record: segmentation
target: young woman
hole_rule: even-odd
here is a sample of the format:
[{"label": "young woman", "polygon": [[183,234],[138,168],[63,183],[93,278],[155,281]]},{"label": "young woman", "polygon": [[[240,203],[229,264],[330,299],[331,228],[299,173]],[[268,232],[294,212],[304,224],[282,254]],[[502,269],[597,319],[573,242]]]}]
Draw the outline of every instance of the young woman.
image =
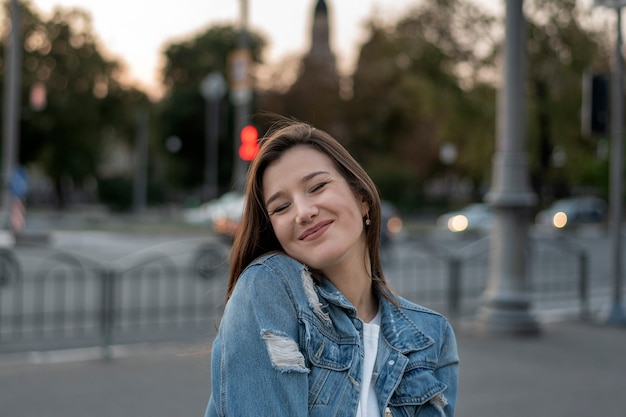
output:
[{"label": "young woman", "polygon": [[384,277],[379,256],[381,209],[377,189],[366,173],[344,148],[328,134],[303,123],[288,122],[266,137],[248,172],[244,214],[233,244],[225,310],[212,351],[212,392],[206,412],[206,417],[263,416],[273,417],[336,416],[453,416],[457,391],[458,357],[455,337],[449,322],[439,314],[410,302],[393,293]]}]

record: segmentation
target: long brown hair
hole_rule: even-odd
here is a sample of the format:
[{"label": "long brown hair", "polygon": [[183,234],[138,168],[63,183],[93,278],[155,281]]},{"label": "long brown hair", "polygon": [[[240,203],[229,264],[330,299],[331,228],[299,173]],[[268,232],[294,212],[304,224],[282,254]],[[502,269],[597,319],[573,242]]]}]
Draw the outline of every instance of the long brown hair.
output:
[{"label": "long brown hair", "polygon": [[245,192],[245,203],[241,222],[235,235],[231,253],[230,270],[226,298],[228,300],[242,271],[256,258],[268,252],[283,250],[274,232],[264,204],[262,180],[266,168],[281,157],[286,151],[296,146],[308,146],[328,156],[345,179],[354,193],[364,199],[369,206],[370,225],[366,229],[366,243],[370,256],[371,270],[375,288],[380,294],[393,301],[393,293],[384,277],[379,254],[381,222],[381,205],[378,190],[373,182],[361,166],[337,140],[324,131],[314,128],[308,124],[287,119],[281,119],[261,141],[259,152],[249,167]]}]

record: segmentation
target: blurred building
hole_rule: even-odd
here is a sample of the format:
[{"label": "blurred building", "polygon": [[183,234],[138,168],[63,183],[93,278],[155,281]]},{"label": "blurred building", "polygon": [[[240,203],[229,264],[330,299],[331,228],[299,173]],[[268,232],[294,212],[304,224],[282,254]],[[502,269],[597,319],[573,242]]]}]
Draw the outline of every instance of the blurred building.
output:
[{"label": "blurred building", "polygon": [[311,24],[311,41],[309,50],[301,61],[297,79],[283,97],[284,109],[282,113],[310,123],[339,137],[341,136],[341,124],[343,117],[343,103],[340,97],[340,80],[336,66],[336,59],[330,45],[331,31],[328,6],[326,0],[317,0],[313,9]]},{"label": "blurred building", "polygon": [[292,88],[295,89],[300,84],[308,80],[310,81],[315,80],[318,84],[323,85],[328,88],[330,92],[338,94],[339,90],[339,78],[336,69],[336,60],[330,46],[330,28],[328,7],[324,0],[318,0],[314,10],[312,22],[311,44],[309,51],[302,61],[302,71],[300,78]]}]

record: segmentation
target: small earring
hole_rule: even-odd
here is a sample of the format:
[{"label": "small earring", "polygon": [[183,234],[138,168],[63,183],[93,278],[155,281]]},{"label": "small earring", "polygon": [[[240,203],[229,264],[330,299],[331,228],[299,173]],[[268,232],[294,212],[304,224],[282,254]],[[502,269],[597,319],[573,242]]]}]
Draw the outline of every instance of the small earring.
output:
[{"label": "small earring", "polygon": [[366,215],[365,224],[367,226],[368,226],[372,223],[371,222],[369,215],[369,211]]}]

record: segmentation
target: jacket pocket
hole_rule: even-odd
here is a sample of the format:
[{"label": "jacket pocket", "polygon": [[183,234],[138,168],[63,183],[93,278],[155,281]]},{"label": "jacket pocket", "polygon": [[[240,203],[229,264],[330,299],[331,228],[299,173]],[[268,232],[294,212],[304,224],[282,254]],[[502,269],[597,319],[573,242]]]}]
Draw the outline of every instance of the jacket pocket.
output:
[{"label": "jacket pocket", "polygon": [[389,402],[389,406],[396,410],[393,415],[403,416],[438,417],[445,416],[444,407],[447,402],[444,395],[447,386],[436,378],[433,374],[432,368],[419,366],[414,368],[409,364],[397,388],[393,394]]},{"label": "jacket pocket", "polygon": [[309,380],[309,409],[321,405],[326,405],[342,396],[342,389],[347,388],[349,370],[353,362],[353,357],[356,346],[355,340],[343,340],[324,333],[311,323],[305,321],[304,343],[305,355],[310,367]]},{"label": "jacket pocket", "polygon": [[391,398],[390,404],[394,406],[411,405],[423,405],[435,396],[444,392],[447,386],[434,377],[431,370],[426,368],[417,368],[405,373],[400,383]]}]

